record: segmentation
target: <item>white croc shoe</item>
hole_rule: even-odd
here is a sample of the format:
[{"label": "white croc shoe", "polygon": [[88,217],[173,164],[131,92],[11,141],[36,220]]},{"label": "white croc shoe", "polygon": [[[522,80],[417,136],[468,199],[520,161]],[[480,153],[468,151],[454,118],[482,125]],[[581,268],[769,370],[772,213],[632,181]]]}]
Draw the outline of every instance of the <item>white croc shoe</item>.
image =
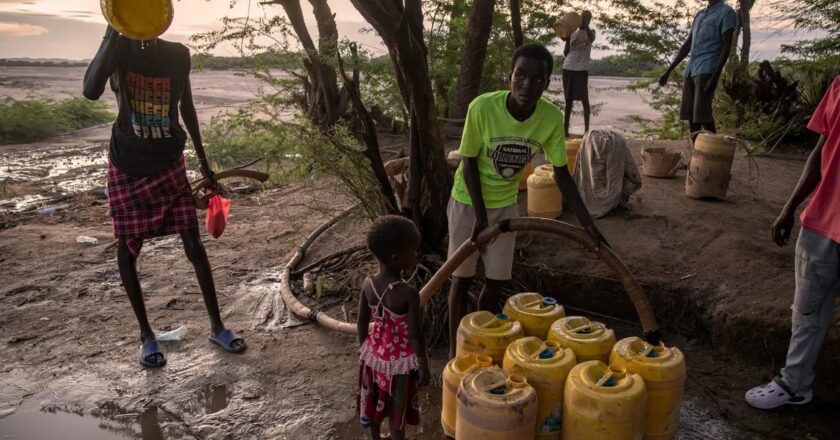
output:
[{"label": "white croc shoe", "polygon": [[792,395],[774,381],[770,381],[769,383],[764,385],[755,387],[746,392],[745,397],[747,403],[756,408],[764,410],[773,409],[787,404],[794,405],[803,405],[809,403],[813,397],[812,389],[801,395]]}]

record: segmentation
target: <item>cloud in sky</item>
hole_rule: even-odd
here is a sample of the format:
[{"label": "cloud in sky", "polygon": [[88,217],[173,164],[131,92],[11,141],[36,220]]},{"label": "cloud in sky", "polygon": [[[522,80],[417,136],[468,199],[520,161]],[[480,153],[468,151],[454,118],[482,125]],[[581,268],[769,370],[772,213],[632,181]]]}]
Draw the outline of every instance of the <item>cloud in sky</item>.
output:
[{"label": "cloud in sky", "polygon": [[[84,59],[92,57],[101,40],[106,23],[99,10],[99,0],[0,0],[0,57],[26,57]],[[248,12],[249,0],[238,0],[232,9],[228,0],[180,0],[174,3],[176,11],[172,27],[161,37],[171,41],[188,42],[189,35],[221,27],[221,18],[225,16],[245,16]],[[788,23],[775,21],[766,14],[755,13],[753,25],[753,57],[760,59],[776,57],[779,53],[780,45],[798,39],[815,37],[818,33],[793,31]],[[337,17],[340,36],[360,42],[363,47],[378,55],[387,53],[376,33],[359,32],[360,28],[369,27],[348,0],[330,0],[330,4]],[[251,17],[270,17],[283,11],[278,6],[262,7],[258,0],[252,0]],[[237,55],[231,47],[224,46],[214,52],[219,55]],[[318,36],[314,21],[306,23],[314,37]],[[598,58],[612,53],[612,51],[596,51],[593,55]],[[309,10],[303,1],[305,15],[312,20]],[[556,45],[551,48],[556,51],[562,46]]]},{"label": "cloud in sky", "polygon": [[17,22],[0,22],[0,35],[15,37],[28,37],[37,36],[49,33],[48,29],[42,26],[29,24],[24,24]]}]

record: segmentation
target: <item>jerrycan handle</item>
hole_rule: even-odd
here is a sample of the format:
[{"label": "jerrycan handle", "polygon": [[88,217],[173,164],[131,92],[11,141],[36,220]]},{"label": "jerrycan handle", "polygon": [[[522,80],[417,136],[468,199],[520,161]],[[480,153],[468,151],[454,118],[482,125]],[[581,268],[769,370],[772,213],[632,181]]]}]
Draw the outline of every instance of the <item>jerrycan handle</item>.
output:
[{"label": "jerrycan handle", "polygon": [[546,349],[551,348],[544,342],[543,342],[540,347],[529,356],[532,359],[538,359],[540,356]]},{"label": "jerrycan handle", "polygon": [[[635,353],[635,357],[643,358],[650,357],[657,357],[658,353],[655,351],[657,347],[645,341],[642,341],[644,349],[640,353]],[[664,343],[660,343],[661,346],[664,347]],[[649,355],[653,352],[653,356]]]},{"label": "jerrycan handle", "polygon": [[595,385],[596,387],[600,387],[604,385],[613,375],[614,373],[611,369],[607,369],[607,370],[597,381]]},{"label": "jerrycan handle", "polygon": [[539,309],[542,304],[543,304],[543,300],[539,299],[522,305],[526,308],[533,308],[535,307]]},{"label": "jerrycan handle", "polygon": [[492,383],[481,388],[482,393],[483,392],[489,392],[493,390],[507,385],[507,378],[500,380]]},{"label": "jerrycan handle", "polygon": [[492,365],[492,358],[486,355],[477,355],[476,358],[476,362],[465,369],[464,373],[467,374],[479,368],[484,368],[488,367]]},{"label": "jerrycan handle", "polygon": [[572,333],[578,333],[579,331],[592,328],[592,324],[590,321],[590,323],[579,326],[575,328],[570,329],[569,332]]},{"label": "jerrycan handle", "polygon": [[506,321],[509,319],[508,315],[501,313],[495,315],[489,320],[480,326],[480,328],[484,329],[490,327],[498,322]]}]

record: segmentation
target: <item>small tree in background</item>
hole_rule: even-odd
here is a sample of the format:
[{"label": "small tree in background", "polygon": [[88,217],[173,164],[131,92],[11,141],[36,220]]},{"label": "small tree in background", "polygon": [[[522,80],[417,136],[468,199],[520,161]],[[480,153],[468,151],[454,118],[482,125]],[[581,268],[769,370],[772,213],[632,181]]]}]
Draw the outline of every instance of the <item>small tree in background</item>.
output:
[{"label": "small tree in background", "polygon": [[771,4],[783,15],[783,19],[792,20],[797,29],[816,31],[822,31],[826,33],[825,37],[798,41],[794,44],[782,46],[785,52],[811,58],[827,58],[840,56],[840,3],[836,0],[776,0]]}]

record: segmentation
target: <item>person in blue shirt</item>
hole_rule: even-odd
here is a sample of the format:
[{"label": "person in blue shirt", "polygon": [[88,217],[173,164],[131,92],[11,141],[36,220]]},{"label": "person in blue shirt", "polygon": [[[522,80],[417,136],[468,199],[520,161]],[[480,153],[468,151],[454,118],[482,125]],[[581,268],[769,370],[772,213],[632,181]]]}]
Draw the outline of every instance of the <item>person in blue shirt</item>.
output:
[{"label": "person in blue shirt", "polygon": [[734,32],[738,20],[735,11],[721,0],[708,0],[708,6],[696,14],[688,37],[681,47],[676,57],[659,80],[660,86],[665,86],[672,71],[690,54],[690,58],[684,73],[684,83],[680,118],[689,122],[692,142],[700,130],[716,132],[715,123],[712,110],[712,102],[718,82],[731,50]]}]

